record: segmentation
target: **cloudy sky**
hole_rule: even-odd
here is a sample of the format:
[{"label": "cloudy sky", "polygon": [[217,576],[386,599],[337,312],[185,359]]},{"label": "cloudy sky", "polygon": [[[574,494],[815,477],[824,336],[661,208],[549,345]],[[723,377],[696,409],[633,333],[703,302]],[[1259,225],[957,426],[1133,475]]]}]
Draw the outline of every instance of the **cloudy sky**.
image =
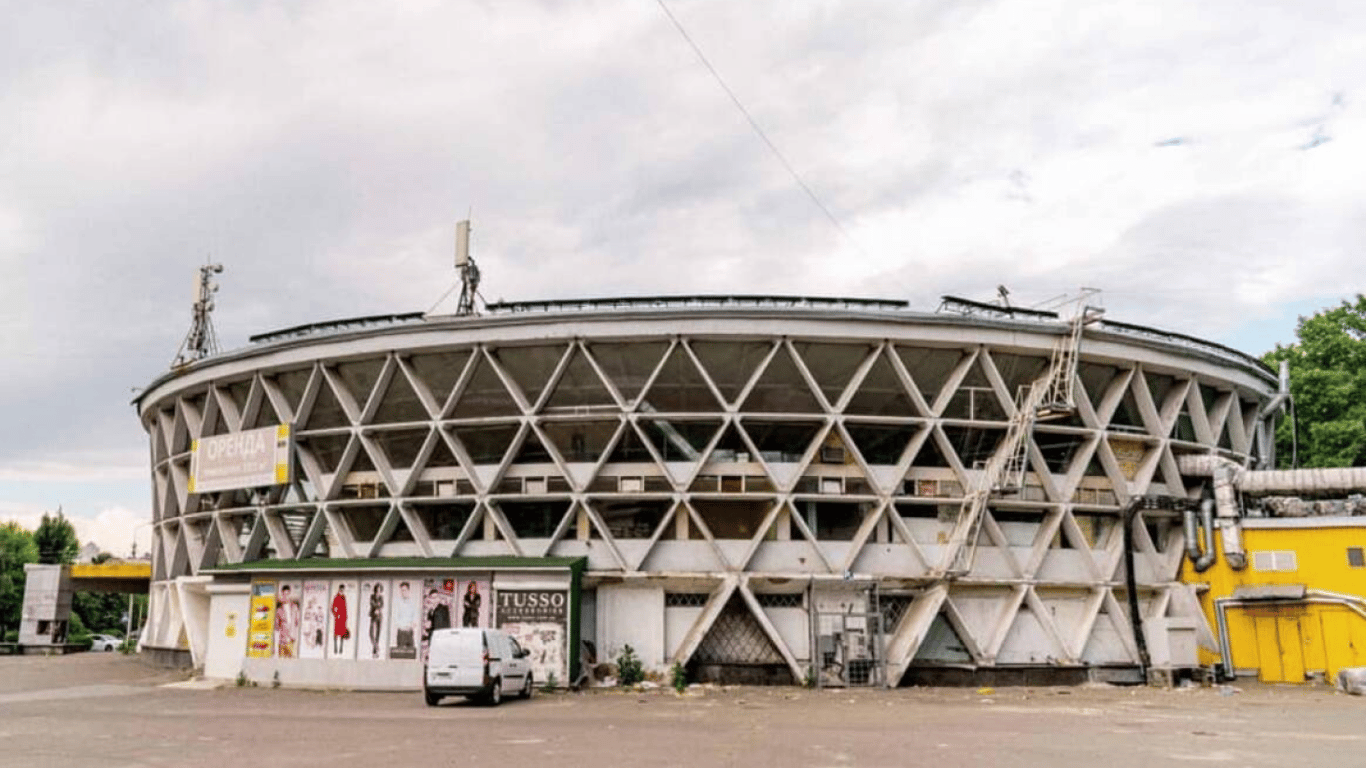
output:
[{"label": "cloudy sky", "polygon": [[[1210,338],[1256,354],[1293,339],[1294,319],[1360,292],[1366,237],[1366,5],[1336,2],[980,0],[611,0],[564,2],[0,2],[0,517],[30,526],[60,504],[84,538],[122,555],[136,536],[145,551],[150,507],[146,442],[129,400],[166,368],[187,330],[195,268],[208,257],[225,265],[214,323],[226,348],[258,332],[337,317],[431,309],[451,283],[452,223],[471,212],[489,300],[660,293],[805,293],[905,298],[930,311],[945,292],[987,300],[1002,283],[1022,305],[1097,286],[1110,317]],[[813,195],[808,195],[701,61],[667,8]]]}]

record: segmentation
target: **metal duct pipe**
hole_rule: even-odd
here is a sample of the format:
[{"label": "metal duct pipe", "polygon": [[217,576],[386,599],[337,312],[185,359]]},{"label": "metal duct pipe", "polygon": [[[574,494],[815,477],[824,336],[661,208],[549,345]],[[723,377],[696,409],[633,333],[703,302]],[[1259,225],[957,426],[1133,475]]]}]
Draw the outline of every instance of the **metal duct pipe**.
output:
[{"label": "metal duct pipe", "polygon": [[[1186,553],[1191,561],[1193,569],[1198,573],[1202,573],[1212,566],[1216,558],[1214,535],[1214,500],[1207,498],[1201,501],[1199,512],[1200,518],[1197,523],[1197,511],[1193,508],[1185,509],[1183,521],[1186,539]],[[1202,553],[1202,540],[1204,544]]]},{"label": "metal duct pipe", "polygon": [[1261,409],[1264,418],[1276,413],[1290,399],[1289,372],[1289,360],[1281,360],[1279,367],[1279,384],[1278,393]]},{"label": "metal duct pipe", "polygon": [[1237,520],[1221,520],[1219,524],[1221,535],[1225,560],[1231,569],[1238,571],[1243,570],[1247,564],[1247,555],[1242,543],[1241,526]]},{"label": "metal duct pipe", "polygon": [[1255,471],[1244,469],[1234,462],[1219,455],[1182,455],[1178,460],[1180,471],[1186,475],[1216,477],[1220,467],[1225,467],[1231,484],[1237,490],[1248,493],[1283,493],[1287,494],[1345,492],[1359,491],[1366,488],[1366,467]]},{"label": "metal duct pipe", "polygon": [[[1235,570],[1242,570],[1246,565],[1246,556],[1242,544],[1241,528],[1238,523],[1240,512],[1235,492],[1235,481],[1242,468],[1230,461],[1226,461],[1214,467],[1213,482],[1214,498],[1219,517],[1220,531],[1222,535],[1225,559],[1229,566]],[[1213,555],[1214,539],[1214,527],[1207,527],[1207,545]]]},{"label": "metal duct pipe", "polygon": [[1236,481],[1239,490],[1252,493],[1317,493],[1336,492],[1341,493],[1359,491],[1366,487],[1366,466],[1345,468],[1327,468],[1244,472]]},{"label": "metal duct pipe", "polygon": [[1240,516],[1235,493],[1235,483],[1238,473],[1242,471],[1241,467],[1229,460],[1216,465],[1213,472],[1213,492],[1219,517],[1235,519]]}]

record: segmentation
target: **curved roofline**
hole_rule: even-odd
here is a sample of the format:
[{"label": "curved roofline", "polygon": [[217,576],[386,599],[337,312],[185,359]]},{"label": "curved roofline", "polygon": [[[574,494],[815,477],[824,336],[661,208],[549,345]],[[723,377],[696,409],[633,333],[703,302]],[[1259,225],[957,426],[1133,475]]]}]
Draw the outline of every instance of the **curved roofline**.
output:
[{"label": "curved roofline", "polygon": [[[284,349],[316,342],[418,330],[435,330],[445,326],[469,329],[547,323],[558,317],[569,319],[624,319],[632,316],[667,317],[713,316],[720,317],[812,317],[881,320],[1013,330],[1060,335],[1068,330],[1068,322],[1040,312],[1008,313],[1004,307],[991,314],[913,311],[907,301],[894,299],[760,295],[681,295],[498,302],[486,306],[486,313],[468,316],[436,315],[415,312],[347,318],[300,325],[250,336],[248,346],[221,353],[164,373],[144,388],[132,404],[138,408],[147,394],[180,375],[211,365],[249,357],[268,350]],[[1139,325],[1105,320],[1089,327],[1088,337],[1102,336],[1114,341],[1186,353],[1240,367],[1273,384],[1276,373],[1260,359],[1227,346],[1196,337]]]}]

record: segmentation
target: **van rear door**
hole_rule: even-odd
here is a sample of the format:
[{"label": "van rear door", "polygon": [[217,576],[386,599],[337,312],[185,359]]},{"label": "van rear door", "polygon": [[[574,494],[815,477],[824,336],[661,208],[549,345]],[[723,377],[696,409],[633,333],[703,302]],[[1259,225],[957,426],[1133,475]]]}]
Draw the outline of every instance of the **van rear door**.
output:
[{"label": "van rear door", "polygon": [[429,686],[447,688],[477,688],[483,684],[485,645],[483,630],[472,629],[443,631],[434,633],[429,653],[427,678]]}]

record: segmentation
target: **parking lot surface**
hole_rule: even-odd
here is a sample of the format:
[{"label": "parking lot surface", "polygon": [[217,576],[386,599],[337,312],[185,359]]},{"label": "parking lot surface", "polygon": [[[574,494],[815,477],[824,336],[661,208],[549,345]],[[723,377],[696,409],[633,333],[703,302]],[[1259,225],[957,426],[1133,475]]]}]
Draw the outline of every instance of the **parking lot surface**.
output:
[{"label": "parking lot surface", "polygon": [[569,766],[784,766],[936,766],[1100,766],[1107,768],[1162,765],[1333,766],[1366,764],[1365,699],[1340,694],[1325,686],[1278,687],[1247,683],[1224,687],[1167,690],[1102,686],[1067,688],[808,690],[793,688],[700,688],[679,696],[670,689],[543,694],[490,709],[454,699],[428,709],[418,693],[363,693],[232,686],[213,689],[182,685],[185,675],[151,668],[132,655],[81,654],[67,657],[0,657],[0,766],[32,767],[231,766],[520,766],[547,763]]}]

